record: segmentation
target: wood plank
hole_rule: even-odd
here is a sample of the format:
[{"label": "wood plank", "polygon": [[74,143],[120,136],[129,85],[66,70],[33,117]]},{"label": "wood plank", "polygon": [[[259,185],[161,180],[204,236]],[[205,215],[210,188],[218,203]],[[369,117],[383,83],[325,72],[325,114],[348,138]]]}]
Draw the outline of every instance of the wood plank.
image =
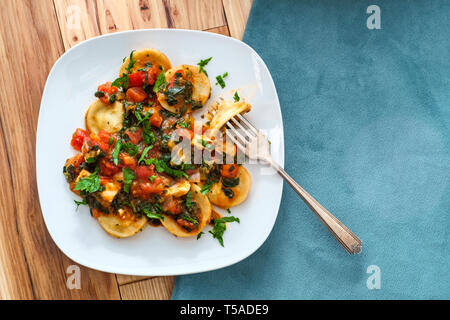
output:
[{"label": "wood plank", "polygon": [[118,284],[121,285],[128,284],[133,282],[145,280],[153,278],[152,276],[137,276],[127,275],[117,274],[116,276]]},{"label": "wood plank", "polygon": [[175,281],[175,277],[171,276],[172,277],[158,277],[147,280],[132,283],[120,286],[120,290],[121,296],[123,300],[134,300],[138,299],[147,300],[166,300],[170,299],[171,294],[173,286]]},{"label": "wood plank", "polygon": [[[120,298],[114,275],[81,268],[82,289],[78,290],[68,290],[66,286],[67,275],[66,270],[67,266],[73,263],[60,252],[47,232],[40,209],[36,185],[35,168],[35,135],[39,108],[43,87],[50,68],[56,60],[64,51],[56,16],[55,9],[51,0],[34,1],[34,0],[23,1],[3,0],[0,15],[0,32],[1,36],[0,49],[2,58],[0,80],[3,85],[3,91],[7,93],[0,96],[0,114],[9,162],[11,181],[8,186],[14,190],[14,209],[9,208],[3,219],[15,221],[23,247],[34,294],[35,299],[72,299]],[[24,259],[8,256],[1,259],[10,259],[21,266],[18,270],[24,270]],[[7,276],[19,282],[13,285],[26,286],[30,285],[26,279],[16,279],[13,274]],[[2,254],[9,254],[9,250],[2,250]],[[16,72],[23,69],[27,72]]]},{"label": "wood plank", "polygon": [[168,19],[168,24],[170,28],[181,28],[199,30],[204,30],[226,25],[225,17],[221,0],[198,0],[194,1],[186,0],[163,0]]},{"label": "wood plank", "polygon": [[73,46],[87,39],[100,35],[99,26],[97,22],[97,5],[95,0],[54,0],[54,4],[65,49],[67,50]]},{"label": "wood plank", "polygon": [[185,0],[123,0],[119,1],[101,0],[54,0],[58,20],[64,44],[66,50],[82,41],[101,34],[135,29],[150,28],[180,28],[202,30],[225,26],[226,22],[221,0],[197,0],[193,1]]},{"label": "wood plank", "polygon": [[[3,221],[0,225],[0,299],[31,299],[34,297],[31,280],[29,274],[24,251],[16,224],[16,220],[10,218],[15,212],[14,192],[7,186],[12,186],[12,179],[8,156],[6,150],[5,138],[3,134],[3,129],[2,118],[0,118],[0,164],[0,185],[3,186],[0,190],[0,221]],[[0,56],[4,59],[6,53],[0,45]],[[2,35],[0,32],[0,42],[3,42]]]},{"label": "wood plank", "polygon": [[215,33],[221,34],[223,35],[230,36],[229,30],[227,25],[219,27],[218,27],[205,30],[204,31]]},{"label": "wood plank", "polygon": [[228,26],[231,36],[238,39],[242,39],[252,4],[254,0],[223,0],[223,4],[227,21]]}]

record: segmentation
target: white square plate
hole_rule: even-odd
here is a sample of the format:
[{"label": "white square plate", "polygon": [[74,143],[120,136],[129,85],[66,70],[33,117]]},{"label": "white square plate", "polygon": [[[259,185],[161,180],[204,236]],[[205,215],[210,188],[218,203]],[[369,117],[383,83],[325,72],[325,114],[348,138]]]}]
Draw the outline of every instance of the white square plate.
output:
[{"label": "white square plate", "polygon": [[[230,224],[224,236],[224,248],[207,231],[210,227],[205,228],[205,234],[198,240],[194,237],[186,239],[176,238],[162,227],[156,228],[148,227],[134,237],[123,239],[116,239],[106,234],[100,226],[91,216],[87,207],[82,205],[77,211],[73,200],[79,198],[70,191],[62,172],[65,160],[76,153],[70,146],[71,135],[77,127],[84,128],[84,114],[88,106],[95,100],[94,93],[99,84],[114,80],[118,75],[123,56],[128,56],[133,49],[156,48],[167,55],[173,66],[184,64],[196,65],[203,58],[214,57],[206,67],[211,81],[212,90],[211,103],[220,95],[231,97],[235,89],[239,89],[239,95],[252,104],[253,108],[247,117],[258,127],[267,130],[272,143],[273,158],[283,166],[284,158],[284,143],[281,111],[275,87],[267,67],[255,51],[241,41],[213,33],[185,30],[153,29],[115,33],[87,40],[67,51],[54,65],[48,77],[42,99],[37,132],[36,157],[37,181],[41,206],[45,222],[50,234],[59,248],[74,261],[88,267],[107,272],[134,275],[176,275],[208,271],[228,266],[246,258],[260,247],[268,236],[276,220],[282,193],[282,179],[265,167],[257,165],[246,165],[252,177],[252,185],[248,199],[241,205],[232,209],[232,215],[240,218],[241,222]],[[227,85],[224,90],[215,84],[215,76],[225,73],[229,74],[225,79]]]}]

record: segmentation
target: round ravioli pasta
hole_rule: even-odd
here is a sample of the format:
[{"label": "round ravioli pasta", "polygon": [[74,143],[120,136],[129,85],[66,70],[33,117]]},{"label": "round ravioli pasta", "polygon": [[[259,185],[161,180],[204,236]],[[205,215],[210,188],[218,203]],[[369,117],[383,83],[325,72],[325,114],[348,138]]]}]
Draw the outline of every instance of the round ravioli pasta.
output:
[{"label": "round ravioli pasta", "polygon": [[122,103],[118,101],[115,102],[111,105],[102,103],[100,100],[98,100],[91,104],[86,113],[85,118],[85,123],[87,130],[91,133],[97,134],[100,130],[104,130],[110,133],[114,133],[118,132],[122,128],[123,118],[123,114],[124,112]]},{"label": "round ravioli pasta", "polygon": [[233,193],[233,197],[231,198],[227,197],[227,196],[223,190],[222,179],[211,187],[209,192],[208,197],[211,203],[217,206],[225,209],[233,207],[243,202],[247,197],[250,189],[251,181],[251,177],[247,170],[241,165],[238,172],[237,178],[239,178],[239,184],[234,187],[227,187],[227,189],[231,189]]},{"label": "round ravioli pasta", "polygon": [[[144,49],[133,52],[132,57],[135,62],[133,66],[131,67],[130,72],[131,73],[138,71],[138,69],[145,68],[147,65],[147,63],[151,63],[152,66],[156,65],[157,66],[161,66],[164,70],[168,70],[172,67],[168,57],[158,50],[150,48]],[[127,57],[124,61],[121,67],[119,76],[121,76],[125,73],[128,73],[127,68],[129,66],[130,58],[131,57]]]},{"label": "round ravioli pasta", "polygon": [[[105,231],[110,235],[117,238],[123,238],[130,237],[134,235],[140,231],[145,227],[148,220],[146,216],[139,217],[129,212],[124,212],[125,216],[118,213],[116,214],[104,214],[100,215],[97,219],[100,224]],[[131,210],[127,208],[125,209],[119,209],[122,210]]]},{"label": "round ravioli pasta", "polygon": [[189,232],[178,224],[174,218],[170,215],[164,214],[164,220],[161,221],[162,225],[171,233],[178,237],[188,237],[193,236],[199,234],[208,222],[210,221],[212,208],[207,196],[201,194],[201,190],[199,186],[195,184],[191,184],[192,197],[192,201],[196,203],[200,210],[198,228]]},{"label": "round ravioli pasta", "polygon": [[[184,78],[192,83],[192,95],[191,99],[197,104],[202,106],[206,103],[210,96],[211,92],[211,87],[209,79],[206,74],[200,71],[199,67],[195,66],[187,65],[181,65],[171,69],[167,71],[165,76],[167,82],[170,82],[173,77],[178,71],[182,70],[184,73]],[[184,99],[179,99],[178,103],[174,105],[170,105],[168,104],[166,95],[162,92],[158,92],[157,96],[160,103],[165,109],[173,113],[181,113],[181,108],[184,103]]]}]

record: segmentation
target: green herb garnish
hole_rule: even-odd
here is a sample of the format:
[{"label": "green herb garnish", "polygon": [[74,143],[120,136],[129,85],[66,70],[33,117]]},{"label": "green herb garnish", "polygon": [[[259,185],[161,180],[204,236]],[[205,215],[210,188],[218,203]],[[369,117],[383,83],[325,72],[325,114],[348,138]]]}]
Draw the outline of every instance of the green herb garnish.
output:
[{"label": "green herb garnish", "polygon": [[77,210],[80,205],[87,205],[87,203],[86,199],[83,199],[83,201],[79,201],[75,200],[74,201],[77,206],[76,208]]},{"label": "green herb garnish", "polygon": [[240,96],[239,96],[237,91],[236,91],[233,97],[234,101],[236,102],[240,101]]},{"label": "green herb garnish", "polygon": [[202,186],[201,190],[201,194],[205,195],[206,194],[210,192],[210,189],[214,183],[215,182],[209,182]]},{"label": "green herb garnish", "polygon": [[153,90],[156,94],[158,91],[160,86],[166,83],[165,74],[165,72],[164,68],[163,68],[161,73],[158,76],[153,88]]},{"label": "green herb garnish", "polygon": [[212,58],[211,56],[210,58],[209,58],[202,60],[198,63],[196,64],[200,67],[199,69],[199,73],[203,72],[204,74],[208,76],[207,72],[206,71],[203,67],[205,67],[209,62]]},{"label": "green herb garnish", "polygon": [[123,170],[124,180],[124,185],[123,190],[127,193],[129,193],[130,187],[133,180],[135,176],[134,175],[134,171],[127,167],[126,166]]},{"label": "green herb garnish", "polygon": [[101,190],[100,179],[100,178],[97,173],[98,172],[93,173],[87,177],[81,178],[79,182],[75,186],[74,190],[78,190],[83,191],[87,193],[93,193],[98,191]]},{"label": "green herb garnish", "polygon": [[113,163],[116,165],[118,165],[119,160],[119,156],[122,145],[122,141],[121,140],[117,140],[115,146],[115,147],[112,154]]},{"label": "green herb garnish", "polygon": [[132,50],[129,57],[129,62],[127,67],[126,68],[127,72],[130,73],[131,73],[131,70],[134,66],[136,62],[133,57],[133,52],[134,54],[135,50]]},{"label": "green herb garnish", "polygon": [[211,230],[208,232],[214,235],[212,236],[218,240],[222,247],[224,247],[223,239],[223,235],[226,230],[226,224],[224,223],[231,222],[236,222],[240,223],[240,219],[233,216],[227,216],[229,217],[224,217],[217,219],[214,220],[214,227],[212,231]]},{"label": "green herb garnish", "polygon": [[224,87],[225,88],[226,85],[224,79],[223,81],[223,77],[220,75],[219,74],[216,78],[217,82],[216,81],[216,85],[219,84],[223,90]]}]

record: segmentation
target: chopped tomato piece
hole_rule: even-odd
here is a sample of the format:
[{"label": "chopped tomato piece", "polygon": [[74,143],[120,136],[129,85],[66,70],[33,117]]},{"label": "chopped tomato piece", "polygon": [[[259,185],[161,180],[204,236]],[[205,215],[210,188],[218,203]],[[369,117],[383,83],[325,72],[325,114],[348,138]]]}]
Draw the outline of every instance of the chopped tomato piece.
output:
[{"label": "chopped tomato piece", "polygon": [[148,166],[144,165],[139,165],[141,166],[137,166],[135,172],[137,177],[143,180],[147,180],[155,174],[153,165]]},{"label": "chopped tomato piece", "polygon": [[168,213],[175,214],[180,214],[182,210],[182,208],[181,204],[179,200],[172,198],[174,197],[169,197],[164,203],[162,207],[163,211],[170,212]]},{"label": "chopped tomato piece", "polygon": [[154,85],[156,81],[157,78],[161,72],[161,71],[157,65],[154,65],[153,67],[148,70],[147,75],[147,83],[150,85]]},{"label": "chopped tomato piece", "polygon": [[71,144],[74,149],[78,151],[81,151],[81,148],[83,144],[85,138],[89,136],[88,135],[86,131],[82,129],[79,128],[78,127],[72,136]]},{"label": "chopped tomato piece", "polygon": [[169,87],[173,87],[174,85],[174,83],[177,77],[177,74],[181,74],[181,77],[184,78],[185,74],[184,75],[184,70],[180,69],[181,70],[177,70],[172,77],[168,86]]},{"label": "chopped tomato piece", "polygon": [[129,75],[129,87],[139,87],[143,86],[146,76],[146,72],[142,71],[137,71],[139,72],[135,72]]},{"label": "chopped tomato piece", "polygon": [[163,121],[163,117],[160,115],[161,107],[157,106],[153,107],[152,106],[152,110],[153,114],[151,115],[149,120],[150,120],[151,125],[155,126],[156,127],[160,127]]},{"label": "chopped tomato piece", "polygon": [[99,86],[97,90],[103,93],[103,96],[99,97],[100,100],[105,104],[110,104],[109,100],[110,96],[118,92],[118,88],[115,86],[111,86],[112,84],[112,82],[106,82],[106,83]]},{"label": "chopped tomato piece", "polygon": [[229,178],[236,178],[236,177],[238,173],[238,165],[236,164],[225,164],[222,166],[221,175],[222,177]]},{"label": "chopped tomato piece", "polygon": [[126,153],[120,153],[120,155],[119,156],[122,161],[122,163],[124,167],[128,167],[133,170],[136,168],[137,164],[137,160],[133,157],[132,157]]},{"label": "chopped tomato piece", "polygon": [[197,229],[194,223],[191,222],[183,219],[184,218],[177,218],[176,220],[177,224],[178,224],[188,230],[192,230]]},{"label": "chopped tomato piece", "polygon": [[192,140],[194,136],[194,132],[193,131],[186,128],[181,128],[178,126],[177,125],[178,129],[176,131],[179,136],[182,137],[183,137],[189,140]]},{"label": "chopped tomato piece", "polygon": [[145,100],[148,96],[148,94],[140,87],[131,87],[133,88],[129,88],[126,93],[126,99],[130,101],[137,102],[141,102]]},{"label": "chopped tomato piece", "polygon": [[99,163],[100,170],[100,174],[103,176],[108,176],[108,177],[112,176],[121,171],[121,169],[120,167],[115,165],[110,159],[102,158]]},{"label": "chopped tomato piece", "polygon": [[152,194],[161,194],[164,189],[164,185],[162,184],[162,180],[158,175],[154,180],[152,183],[150,180],[134,180],[131,186],[131,192],[133,196],[141,199],[145,200],[149,199]]},{"label": "chopped tomato piece", "polygon": [[125,134],[130,138],[130,142],[133,144],[137,144],[143,139],[142,134],[142,129],[140,128],[138,128],[134,130],[128,129],[125,132]]}]

